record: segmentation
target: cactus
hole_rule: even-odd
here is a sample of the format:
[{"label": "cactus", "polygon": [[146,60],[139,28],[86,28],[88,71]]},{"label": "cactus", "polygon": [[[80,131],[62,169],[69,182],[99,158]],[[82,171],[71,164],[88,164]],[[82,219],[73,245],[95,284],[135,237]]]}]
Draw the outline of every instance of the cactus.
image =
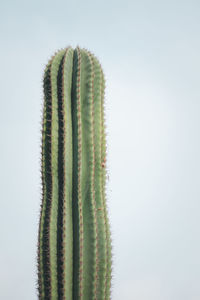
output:
[{"label": "cactus", "polygon": [[111,270],[111,245],[110,230],[107,212],[105,191],[106,177],[106,146],[104,116],[104,98],[105,80],[101,66],[96,57],[88,51],[78,47],[74,50],[69,47],[57,52],[50,60],[45,69],[43,83],[44,97],[42,135],[41,171],[42,183],[42,201],[40,217],[38,244],[38,285],[39,299],[86,300],[110,300]]}]

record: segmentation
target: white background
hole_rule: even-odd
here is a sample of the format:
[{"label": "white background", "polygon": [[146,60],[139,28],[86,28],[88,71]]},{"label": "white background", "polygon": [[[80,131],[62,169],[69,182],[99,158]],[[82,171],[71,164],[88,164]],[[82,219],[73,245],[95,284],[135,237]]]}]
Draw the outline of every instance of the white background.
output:
[{"label": "white background", "polygon": [[108,202],[113,243],[113,267],[112,300],[200,300],[200,292],[200,135],[200,3],[196,0],[159,1],[154,0],[128,1],[99,1],[37,0],[35,1],[2,1],[0,5],[0,135],[1,139],[0,148],[1,165],[0,170],[1,193],[0,210],[0,300],[37,300],[37,272],[36,268],[38,224],[41,198],[40,193],[40,145],[41,113],[43,97],[42,90],[42,78],[45,65],[50,57],[55,51],[68,45],[84,47],[95,53],[101,62],[106,76],[106,108],[108,143]]}]

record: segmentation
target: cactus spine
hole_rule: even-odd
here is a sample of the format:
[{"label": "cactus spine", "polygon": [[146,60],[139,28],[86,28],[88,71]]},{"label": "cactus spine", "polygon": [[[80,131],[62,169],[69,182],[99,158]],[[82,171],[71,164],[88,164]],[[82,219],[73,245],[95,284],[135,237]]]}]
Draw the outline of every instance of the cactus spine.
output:
[{"label": "cactus spine", "polygon": [[104,96],[105,82],[102,69],[96,57],[88,51],[78,47],[74,50],[70,47],[59,51],[52,57],[45,69],[43,82],[44,94],[42,140],[42,165],[41,169],[42,177],[42,201],[39,230],[38,255],[38,265],[39,299],[86,300],[110,300],[111,264],[111,243],[105,196],[106,170],[105,166],[106,158],[106,144],[104,122]]}]

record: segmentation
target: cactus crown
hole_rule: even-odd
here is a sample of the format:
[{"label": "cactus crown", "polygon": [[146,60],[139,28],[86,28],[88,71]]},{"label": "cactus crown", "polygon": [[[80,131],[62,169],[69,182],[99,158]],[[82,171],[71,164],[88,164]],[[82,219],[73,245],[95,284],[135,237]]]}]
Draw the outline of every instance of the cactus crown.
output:
[{"label": "cactus crown", "polygon": [[105,191],[106,175],[106,146],[104,116],[104,96],[105,82],[103,72],[100,64],[95,56],[85,49],[67,47],[57,52],[50,60],[45,69],[43,83],[44,96],[42,138],[41,170],[42,176],[42,202],[40,218],[38,245],[38,281],[39,299],[86,300],[110,300],[111,264],[111,246],[110,231],[107,212]]}]

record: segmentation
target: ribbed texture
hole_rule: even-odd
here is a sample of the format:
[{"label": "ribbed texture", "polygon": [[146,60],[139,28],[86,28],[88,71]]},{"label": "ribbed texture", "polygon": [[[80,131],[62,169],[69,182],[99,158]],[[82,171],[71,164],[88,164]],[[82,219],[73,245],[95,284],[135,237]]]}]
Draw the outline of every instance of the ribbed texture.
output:
[{"label": "ribbed texture", "polygon": [[105,189],[106,181],[106,148],[104,110],[104,96],[105,82],[102,69],[96,57],[88,51],[78,47],[74,50],[70,47],[59,51],[53,56],[47,65],[44,74],[44,96],[41,163],[42,185],[42,201],[40,219],[38,245],[38,281],[39,299],[86,300],[110,300],[111,267],[111,245],[110,230],[107,213]]}]

